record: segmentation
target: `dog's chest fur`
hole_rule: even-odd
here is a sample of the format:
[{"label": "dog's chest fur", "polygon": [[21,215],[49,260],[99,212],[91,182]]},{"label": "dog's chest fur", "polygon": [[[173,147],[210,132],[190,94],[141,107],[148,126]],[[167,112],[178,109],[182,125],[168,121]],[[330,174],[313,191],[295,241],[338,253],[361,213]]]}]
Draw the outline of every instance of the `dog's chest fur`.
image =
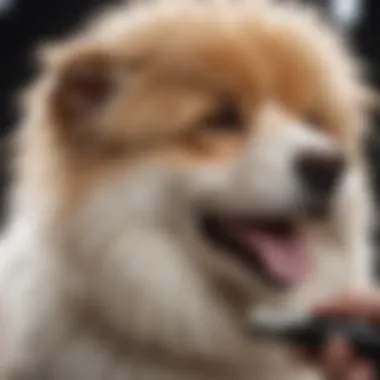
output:
[{"label": "dog's chest fur", "polygon": [[[102,321],[87,315],[80,318],[76,315],[74,325],[56,355],[51,358],[51,368],[47,370],[46,378],[50,380],[69,379],[108,379],[112,380],[131,379],[184,379],[265,379],[298,377],[294,367],[281,348],[263,345],[247,338],[238,320],[229,314],[228,306],[210,290],[209,279],[202,278],[188,262],[182,260],[183,254],[175,251],[176,239],[166,239],[159,235],[134,231],[130,236],[123,237],[120,243],[129,252],[129,244],[133,241],[134,253],[139,255],[130,269],[128,283],[129,287],[118,291],[118,271],[113,272],[115,279],[102,277],[100,273],[93,273],[94,279],[90,286],[95,292],[102,291],[103,287],[97,288],[97,283],[108,281],[115,303],[98,305],[102,308],[119,306],[114,309],[114,314],[107,314],[105,318],[114,317],[114,327],[105,326]],[[352,280],[347,274],[351,270],[349,256],[325,243],[317,254],[315,278],[298,291],[292,293],[277,305],[281,308],[297,309],[313,305],[316,300],[339,290]],[[298,370],[298,376],[317,376]],[[153,249],[157,255],[157,260],[151,258]],[[112,329],[120,324],[120,331]]]},{"label": "dog's chest fur", "polygon": [[[196,326],[197,320],[186,321],[188,316],[180,314],[187,312],[178,305],[178,313],[167,321],[164,316],[157,315],[153,309],[146,315],[141,317],[151,319],[150,333],[165,334],[164,330],[170,328],[166,323],[173,323],[173,332],[166,330],[166,337],[162,336],[162,345],[167,338],[167,346],[173,348],[173,340],[178,339],[174,344],[177,348],[177,352],[170,350],[168,354],[159,350],[141,347],[139,343],[124,341],[114,336],[108,336],[99,326],[88,321],[79,329],[73,329],[55,357],[51,359],[45,378],[51,380],[70,379],[108,379],[112,380],[137,379],[151,380],[164,379],[227,379],[233,378],[242,380],[249,379],[300,378],[318,375],[298,370],[281,349],[252,342],[238,341],[239,335],[231,339],[229,332],[224,338],[224,327],[215,331],[220,336],[215,336],[212,331],[213,321],[211,305],[198,305],[202,308],[206,306],[209,310],[195,310],[191,312],[203,314],[204,319],[198,322],[205,326]],[[316,297],[336,291],[343,282],[337,281],[336,272],[329,281],[325,278],[323,282],[325,289],[314,290],[312,297],[306,298],[309,303]],[[189,323],[187,334],[175,337],[175,317]],[[192,301],[185,296],[182,305]],[[297,299],[290,303],[290,308],[300,301]],[[202,358],[202,348],[207,359]],[[236,357],[232,354],[236,346]],[[36,378],[42,379],[40,372]],[[237,326],[229,326],[235,330]],[[307,297],[305,292],[301,297]]]}]

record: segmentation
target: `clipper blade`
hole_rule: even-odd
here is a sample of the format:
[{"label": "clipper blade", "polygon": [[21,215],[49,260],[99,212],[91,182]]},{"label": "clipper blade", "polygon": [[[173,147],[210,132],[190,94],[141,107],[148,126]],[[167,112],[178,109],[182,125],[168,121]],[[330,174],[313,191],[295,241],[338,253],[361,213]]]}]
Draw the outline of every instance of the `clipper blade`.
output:
[{"label": "clipper blade", "polygon": [[297,325],[301,324],[307,321],[311,317],[307,314],[285,313],[280,313],[275,311],[269,310],[259,310],[252,313],[249,320],[250,333],[255,336],[259,337],[268,338],[279,338],[284,335],[292,328]]}]

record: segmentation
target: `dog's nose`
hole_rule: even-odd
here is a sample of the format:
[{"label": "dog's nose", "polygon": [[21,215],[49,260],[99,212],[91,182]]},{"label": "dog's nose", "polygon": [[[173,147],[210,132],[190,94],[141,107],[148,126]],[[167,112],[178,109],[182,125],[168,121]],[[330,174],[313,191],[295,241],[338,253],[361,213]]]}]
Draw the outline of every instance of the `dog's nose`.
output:
[{"label": "dog's nose", "polygon": [[301,154],[298,158],[296,164],[296,171],[304,186],[306,187],[307,191],[316,196],[324,198],[328,198],[333,192],[345,169],[345,161],[341,154],[335,153],[317,152],[309,151]]}]

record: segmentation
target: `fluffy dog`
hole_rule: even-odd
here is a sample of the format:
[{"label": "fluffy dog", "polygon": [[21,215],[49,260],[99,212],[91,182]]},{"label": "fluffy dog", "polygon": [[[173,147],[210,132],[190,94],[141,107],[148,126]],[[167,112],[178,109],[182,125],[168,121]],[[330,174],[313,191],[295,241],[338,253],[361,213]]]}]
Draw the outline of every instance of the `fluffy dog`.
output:
[{"label": "fluffy dog", "polygon": [[8,227],[3,235],[0,268],[1,293],[0,298],[1,338],[0,373],[2,379],[95,380],[148,379],[287,379],[303,374],[286,360],[286,353],[248,338],[245,329],[247,313],[259,307],[306,308],[320,298],[349,285],[369,286],[369,232],[370,221],[366,177],[359,146],[371,97],[356,64],[338,36],[308,10],[296,5],[279,5],[271,1],[175,1],[163,0],[110,10],[70,38],[44,50],[42,74],[25,95],[25,114],[20,127],[15,185],[12,194]]}]

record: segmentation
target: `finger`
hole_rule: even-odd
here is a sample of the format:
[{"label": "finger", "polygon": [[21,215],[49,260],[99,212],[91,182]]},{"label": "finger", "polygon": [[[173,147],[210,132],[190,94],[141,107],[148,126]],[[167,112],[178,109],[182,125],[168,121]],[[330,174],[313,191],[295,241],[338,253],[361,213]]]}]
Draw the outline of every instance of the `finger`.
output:
[{"label": "finger", "polygon": [[323,352],[321,356],[322,367],[328,378],[333,379],[346,379],[348,374],[348,370],[350,367],[353,360],[353,353],[351,349],[345,340],[339,337],[334,337],[328,344],[326,348]]},{"label": "finger", "polygon": [[316,312],[321,315],[352,316],[369,319],[375,321],[380,321],[380,294],[375,292],[368,292],[352,291],[336,297],[320,305],[316,308]]},{"label": "finger", "polygon": [[305,363],[310,364],[315,363],[316,359],[316,356],[309,350],[301,348],[296,348],[291,351],[291,358],[297,363]]},{"label": "finger", "polygon": [[375,380],[376,376],[375,375],[375,371],[373,367],[370,363],[364,362],[360,362],[355,365],[349,372],[349,374],[347,378],[349,380]]}]

